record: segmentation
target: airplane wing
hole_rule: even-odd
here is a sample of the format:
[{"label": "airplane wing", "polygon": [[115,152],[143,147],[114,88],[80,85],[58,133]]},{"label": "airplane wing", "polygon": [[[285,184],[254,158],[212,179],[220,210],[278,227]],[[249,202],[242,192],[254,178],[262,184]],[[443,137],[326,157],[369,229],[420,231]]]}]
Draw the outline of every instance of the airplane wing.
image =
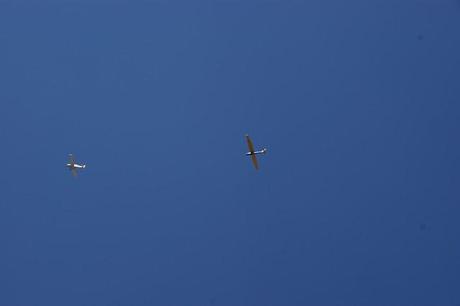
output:
[{"label": "airplane wing", "polygon": [[259,168],[257,159],[255,154],[253,155],[251,155],[252,162],[256,170],[260,169]]},{"label": "airplane wing", "polygon": [[75,160],[72,154],[69,154],[69,163],[73,165],[74,163],[75,165]]},{"label": "airplane wing", "polygon": [[72,169],[71,171],[73,176],[76,177],[77,177],[77,173],[76,169]]},{"label": "airplane wing", "polygon": [[252,152],[254,152],[254,147],[252,141],[249,136],[250,135],[246,135],[246,139],[249,151]]}]

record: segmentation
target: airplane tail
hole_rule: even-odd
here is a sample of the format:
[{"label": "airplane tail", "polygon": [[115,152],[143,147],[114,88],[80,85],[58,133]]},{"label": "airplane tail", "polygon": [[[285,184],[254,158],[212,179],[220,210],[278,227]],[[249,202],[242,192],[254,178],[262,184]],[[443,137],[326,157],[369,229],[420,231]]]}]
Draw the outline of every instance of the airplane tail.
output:
[{"label": "airplane tail", "polygon": [[82,165],[82,168],[85,169],[86,167],[86,165]]},{"label": "airplane tail", "polygon": [[265,148],[262,150],[263,154],[266,154],[268,150],[266,149],[268,148]]}]

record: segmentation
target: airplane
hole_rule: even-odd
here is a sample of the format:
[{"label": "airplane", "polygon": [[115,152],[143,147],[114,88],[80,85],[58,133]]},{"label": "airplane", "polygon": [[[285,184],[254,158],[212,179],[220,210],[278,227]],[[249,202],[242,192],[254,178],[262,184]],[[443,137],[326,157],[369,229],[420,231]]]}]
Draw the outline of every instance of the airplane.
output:
[{"label": "airplane", "polygon": [[69,163],[66,164],[66,167],[69,168],[70,172],[71,170],[74,177],[78,176],[77,175],[77,169],[85,169],[86,167],[86,165],[84,164],[78,164],[76,163],[73,155],[71,154],[69,154]]},{"label": "airplane", "polygon": [[257,151],[255,151],[254,148],[252,141],[249,136],[250,135],[245,135],[249,151],[244,155],[249,156],[251,156],[252,162],[256,170],[260,169],[259,168],[258,162],[256,156],[257,155],[262,154],[266,154],[267,150],[265,147],[264,149]]}]

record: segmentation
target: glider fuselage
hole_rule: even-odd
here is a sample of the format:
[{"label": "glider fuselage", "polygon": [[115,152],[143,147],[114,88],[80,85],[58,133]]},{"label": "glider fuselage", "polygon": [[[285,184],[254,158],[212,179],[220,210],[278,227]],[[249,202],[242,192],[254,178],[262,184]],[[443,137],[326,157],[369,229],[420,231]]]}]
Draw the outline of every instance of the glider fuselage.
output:
[{"label": "glider fuselage", "polygon": [[248,156],[261,154],[265,154],[267,151],[267,149],[265,149],[261,150],[252,152],[248,152],[244,155]]}]

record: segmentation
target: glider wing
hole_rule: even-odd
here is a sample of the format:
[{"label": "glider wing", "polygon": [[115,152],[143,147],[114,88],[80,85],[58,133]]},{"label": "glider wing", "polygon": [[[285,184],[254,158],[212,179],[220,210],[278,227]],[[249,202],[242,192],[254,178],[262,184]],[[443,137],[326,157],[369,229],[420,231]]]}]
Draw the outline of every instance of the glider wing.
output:
[{"label": "glider wing", "polygon": [[254,151],[254,147],[252,141],[249,136],[250,135],[246,135],[246,139],[249,151],[249,152],[254,153],[255,149]]}]

